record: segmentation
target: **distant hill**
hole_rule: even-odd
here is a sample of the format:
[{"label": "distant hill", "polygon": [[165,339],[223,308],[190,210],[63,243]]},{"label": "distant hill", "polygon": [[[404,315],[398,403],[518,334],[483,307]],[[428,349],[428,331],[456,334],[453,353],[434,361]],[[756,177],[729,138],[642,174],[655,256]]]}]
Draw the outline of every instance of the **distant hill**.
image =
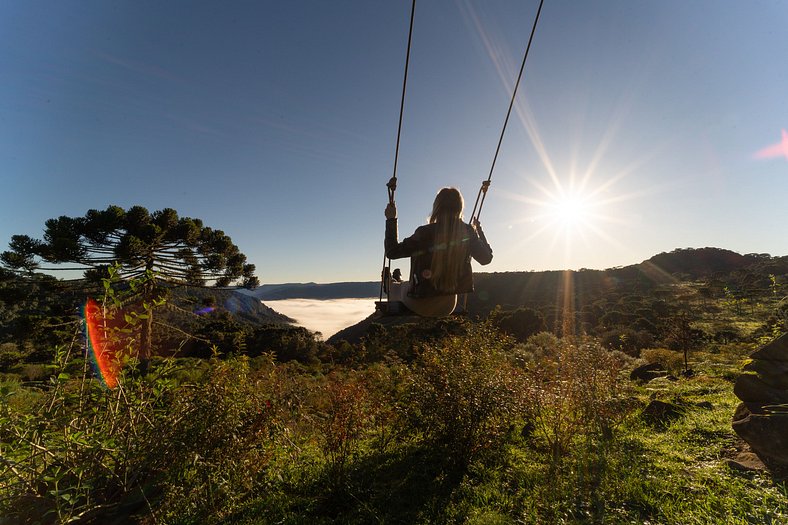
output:
[{"label": "distant hill", "polygon": [[195,313],[200,312],[209,304],[216,310],[228,312],[239,321],[257,325],[285,323],[292,323],[294,320],[270,308],[254,297],[236,290],[213,288],[189,287],[179,287],[171,290],[172,296],[170,302],[178,311]]},{"label": "distant hill", "polygon": [[476,292],[468,297],[468,310],[474,313],[483,313],[499,305],[506,307],[554,305],[561,309],[567,297],[556,296],[556,290],[569,290],[574,305],[586,304],[616,288],[626,289],[632,292],[645,292],[658,286],[689,280],[700,280],[729,275],[735,272],[748,269],[762,272],[765,263],[770,263],[773,267],[784,258],[774,258],[766,254],[752,254],[742,255],[729,250],[708,247],[678,249],[668,253],[661,253],[637,264],[603,270],[554,271],[530,272],[476,273]]},{"label": "distant hill", "polygon": [[[728,250],[716,248],[686,248],[658,254],[638,264],[602,270],[585,269],[560,271],[475,273],[475,293],[460,297],[460,302],[471,315],[485,315],[498,306],[508,311],[524,306],[542,311],[548,319],[555,319],[557,312],[575,312],[582,317],[581,312],[593,310],[593,304],[601,299],[631,295],[649,295],[681,282],[692,281],[719,281],[740,294],[745,292],[745,288],[760,289],[767,287],[771,276],[776,276],[779,282],[788,283],[788,257],[773,257],[767,254],[741,254]],[[358,340],[372,323],[382,321],[374,315],[354,326],[349,327],[330,338],[328,342],[335,342],[341,339]],[[384,319],[382,324],[388,324],[392,319]]]},{"label": "distant hill", "polygon": [[707,248],[695,248],[678,249],[668,253],[663,252],[652,257],[638,266],[642,268],[652,266],[656,267],[663,272],[671,275],[680,274],[696,279],[708,277],[720,273],[728,273],[748,267],[764,259],[769,258],[769,254],[750,254],[744,255],[725,249],[705,247]]},{"label": "distant hill", "polygon": [[379,296],[380,282],[375,282],[344,282],[323,284],[307,283],[264,284],[253,290],[244,290],[240,293],[252,296],[262,301],[288,299],[330,299],[353,298],[367,298]]},{"label": "distant hill", "polygon": [[[726,274],[753,266],[782,260],[784,258],[773,258],[766,254],[741,254],[725,249],[707,247],[703,248],[684,248],[658,254],[638,264],[602,270],[583,269],[569,272],[574,276],[577,291],[586,294],[606,290],[618,281],[647,288],[681,279],[700,279],[712,277],[718,274]],[[548,291],[551,295],[567,272],[560,270],[529,272],[476,273],[477,294],[483,303],[519,305],[530,302],[542,303],[546,300],[555,301],[555,297],[541,297],[541,293],[534,294],[537,289]],[[260,300],[368,298],[379,296],[380,281],[363,282],[263,284],[254,290],[241,290],[240,293],[252,296]],[[778,268],[772,273],[781,273]]]}]

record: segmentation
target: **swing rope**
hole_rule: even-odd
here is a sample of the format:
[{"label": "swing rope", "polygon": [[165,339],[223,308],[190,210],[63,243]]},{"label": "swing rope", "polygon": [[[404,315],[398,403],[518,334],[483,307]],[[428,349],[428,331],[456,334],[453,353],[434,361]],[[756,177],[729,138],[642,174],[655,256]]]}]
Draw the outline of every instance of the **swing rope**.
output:
[{"label": "swing rope", "polygon": [[[416,0],[412,0],[411,12],[404,74],[401,99],[399,118],[394,160],[393,175],[387,184],[389,204],[395,204],[394,198],[397,184],[397,176],[398,156],[400,144],[405,99],[409,66],[409,62],[412,39]],[[386,281],[388,277],[386,270],[390,267],[390,259],[387,259],[384,251],[383,262],[383,267],[381,273],[380,300],[382,301],[384,290],[385,289],[388,301],[390,290],[386,285]]]},{"label": "swing rope", "polygon": [[478,221],[487,192],[490,186],[493,173],[514,103],[534,36],[544,1],[540,0],[540,3],[534,21],[517,79],[515,84],[510,102],[503,126],[496,149],[488,177],[482,184],[477,195],[470,221],[471,224]]}]

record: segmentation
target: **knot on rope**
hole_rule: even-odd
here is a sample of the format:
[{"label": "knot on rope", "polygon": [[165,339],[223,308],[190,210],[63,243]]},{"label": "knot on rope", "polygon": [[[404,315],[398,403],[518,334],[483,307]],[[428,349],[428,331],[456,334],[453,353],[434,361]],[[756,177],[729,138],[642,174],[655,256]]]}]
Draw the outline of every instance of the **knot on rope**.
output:
[{"label": "knot on rope", "polygon": [[394,194],[396,190],[397,184],[397,177],[393,176],[387,183],[386,185],[388,189],[389,202],[393,204],[394,200]]}]

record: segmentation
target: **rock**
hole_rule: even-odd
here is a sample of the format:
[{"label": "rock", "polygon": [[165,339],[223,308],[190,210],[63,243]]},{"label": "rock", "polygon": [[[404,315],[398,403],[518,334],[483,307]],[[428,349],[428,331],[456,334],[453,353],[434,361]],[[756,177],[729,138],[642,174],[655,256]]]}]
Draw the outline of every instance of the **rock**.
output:
[{"label": "rock", "polygon": [[749,357],[754,360],[770,360],[788,362],[788,334],[785,334],[780,337],[755,351]]},{"label": "rock", "polygon": [[737,380],[734,386],[734,394],[743,401],[748,402],[758,402],[764,404],[775,404],[788,403],[788,390],[771,387],[759,377],[753,374],[742,374]]},{"label": "rock", "polygon": [[754,452],[740,452],[735,458],[726,460],[726,463],[730,469],[741,471],[759,471],[766,470],[766,466],[760,458]]},{"label": "rock", "polygon": [[759,375],[780,376],[788,374],[788,361],[782,361],[767,359],[756,359],[747,364],[743,368],[744,371],[749,371],[758,373]]},{"label": "rock", "polygon": [[647,382],[658,377],[664,377],[668,375],[667,371],[658,363],[650,363],[638,367],[633,370],[630,375],[630,380],[638,380]]},{"label": "rock", "polygon": [[743,402],[738,405],[733,417],[732,420],[735,421],[742,419],[751,413],[756,414],[762,414],[766,412],[763,405],[759,403],[747,403]]},{"label": "rock", "polygon": [[744,402],[738,406],[733,416],[732,425],[734,430],[768,466],[777,468],[788,467],[788,334],[785,334],[750,354],[751,362],[744,366],[745,373],[738,378],[734,386],[734,393]]},{"label": "rock", "polygon": [[732,426],[735,432],[750,445],[753,450],[762,458],[781,466],[788,466],[788,413],[776,413],[750,414],[733,422]]},{"label": "rock", "polygon": [[769,387],[779,390],[786,391],[786,395],[788,395],[788,374],[778,375],[758,374],[758,378]]},{"label": "rock", "polygon": [[683,408],[678,405],[658,400],[653,400],[642,410],[642,415],[648,423],[656,425],[663,425],[682,416],[685,412]]},{"label": "rock", "polygon": [[747,403],[741,402],[737,407],[732,418],[732,421],[735,422],[743,419],[747,417],[751,414],[750,408]]}]

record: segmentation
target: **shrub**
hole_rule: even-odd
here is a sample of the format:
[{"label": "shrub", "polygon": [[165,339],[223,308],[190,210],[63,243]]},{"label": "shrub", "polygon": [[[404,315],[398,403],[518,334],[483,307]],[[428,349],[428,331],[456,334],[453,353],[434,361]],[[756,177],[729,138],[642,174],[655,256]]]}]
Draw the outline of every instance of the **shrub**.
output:
[{"label": "shrub", "polygon": [[455,459],[465,461],[493,444],[519,415],[522,404],[521,371],[512,364],[506,352],[511,342],[487,323],[469,327],[465,335],[448,337],[442,341],[426,346],[412,365],[407,387],[406,407],[411,425],[435,445],[446,447]]},{"label": "shrub", "polygon": [[35,521],[47,514],[62,523],[87,515],[100,521],[122,508],[123,513],[147,512],[149,504],[157,504],[170,516],[198,515],[228,507],[248,495],[267,466],[275,438],[277,407],[272,405],[271,387],[276,384],[260,374],[254,379],[244,358],[215,361],[202,382],[178,384],[176,362],[165,359],[144,378],[134,371],[120,378],[116,389],[108,390],[86,375],[73,380],[64,371],[52,378],[50,389],[34,409],[26,413],[14,410],[8,399],[14,392],[3,389],[0,441],[14,444],[7,452],[15,461],[5,465],[0,474],[5,499],[0,506],[2,514]]},{"label": "shrub", "polygon": [[21,347],[17,344],[12,342],[7,342],[5,343],[0,343],[0,370],[7,370],[16,365],[25,361],[33,352],[32,344],[26,341]]},{"label": "shrub", "polygon": [[621,386],[619,382],[623,361],[605,349],[595,339],[584,339],[576,342],[563,338],[558,344],[554,356],[544,358],[529,366],[526,372],[528,411],[531,416],[536,433],[546,442],[555,457],[565,454],[576,436],[600,435],[604,437],[610,437],[615,424],[621,420],[626,411],[620,400]]},{"label": "shrub", "polygon": [[363,436],[371,420],[371,411],[370,394],[363,378],[360,374],[352,372],[344,375],[335,372],[328,375],[326,382],[315,394],[316,423],[321,449],[328,460],[331,474],[343,478],[347,463],[356,450],[359,439]]},{"label": "shrub", "polygon": [[533,335],[546,330],[546,325],[544,316],[539,312],[530,308],[522,307],[513,311],[505,312],[497,311],[492,315],[498,328],[519,341],[525,341]]},{"label": "shrub", "polygon": [[653,337],[650,333],[629,328],[622,327],[609,330],[600,335],[601,342],[604,347],[624,352],[634,357],[638,356],[639,352],[642,348],[646,348],[652,345],[654,341]]},{"label": "shrub", "polygon": [[514,350],[514,354],[517,361],[522,365],[528,362],[536,361],[546,357],[553,356],[558,347],[559,339],[553,334],[549,332],[540,332],[529,337],[526,343],[517,345]]},{"label": "shrub", "polygon": [[641,358],[650,364],[655,363],[662,365],[665,369],[676,372],[682,370],[684,367],[684,358],[683,353],[663,348],[650,348],[641,350]]}]

